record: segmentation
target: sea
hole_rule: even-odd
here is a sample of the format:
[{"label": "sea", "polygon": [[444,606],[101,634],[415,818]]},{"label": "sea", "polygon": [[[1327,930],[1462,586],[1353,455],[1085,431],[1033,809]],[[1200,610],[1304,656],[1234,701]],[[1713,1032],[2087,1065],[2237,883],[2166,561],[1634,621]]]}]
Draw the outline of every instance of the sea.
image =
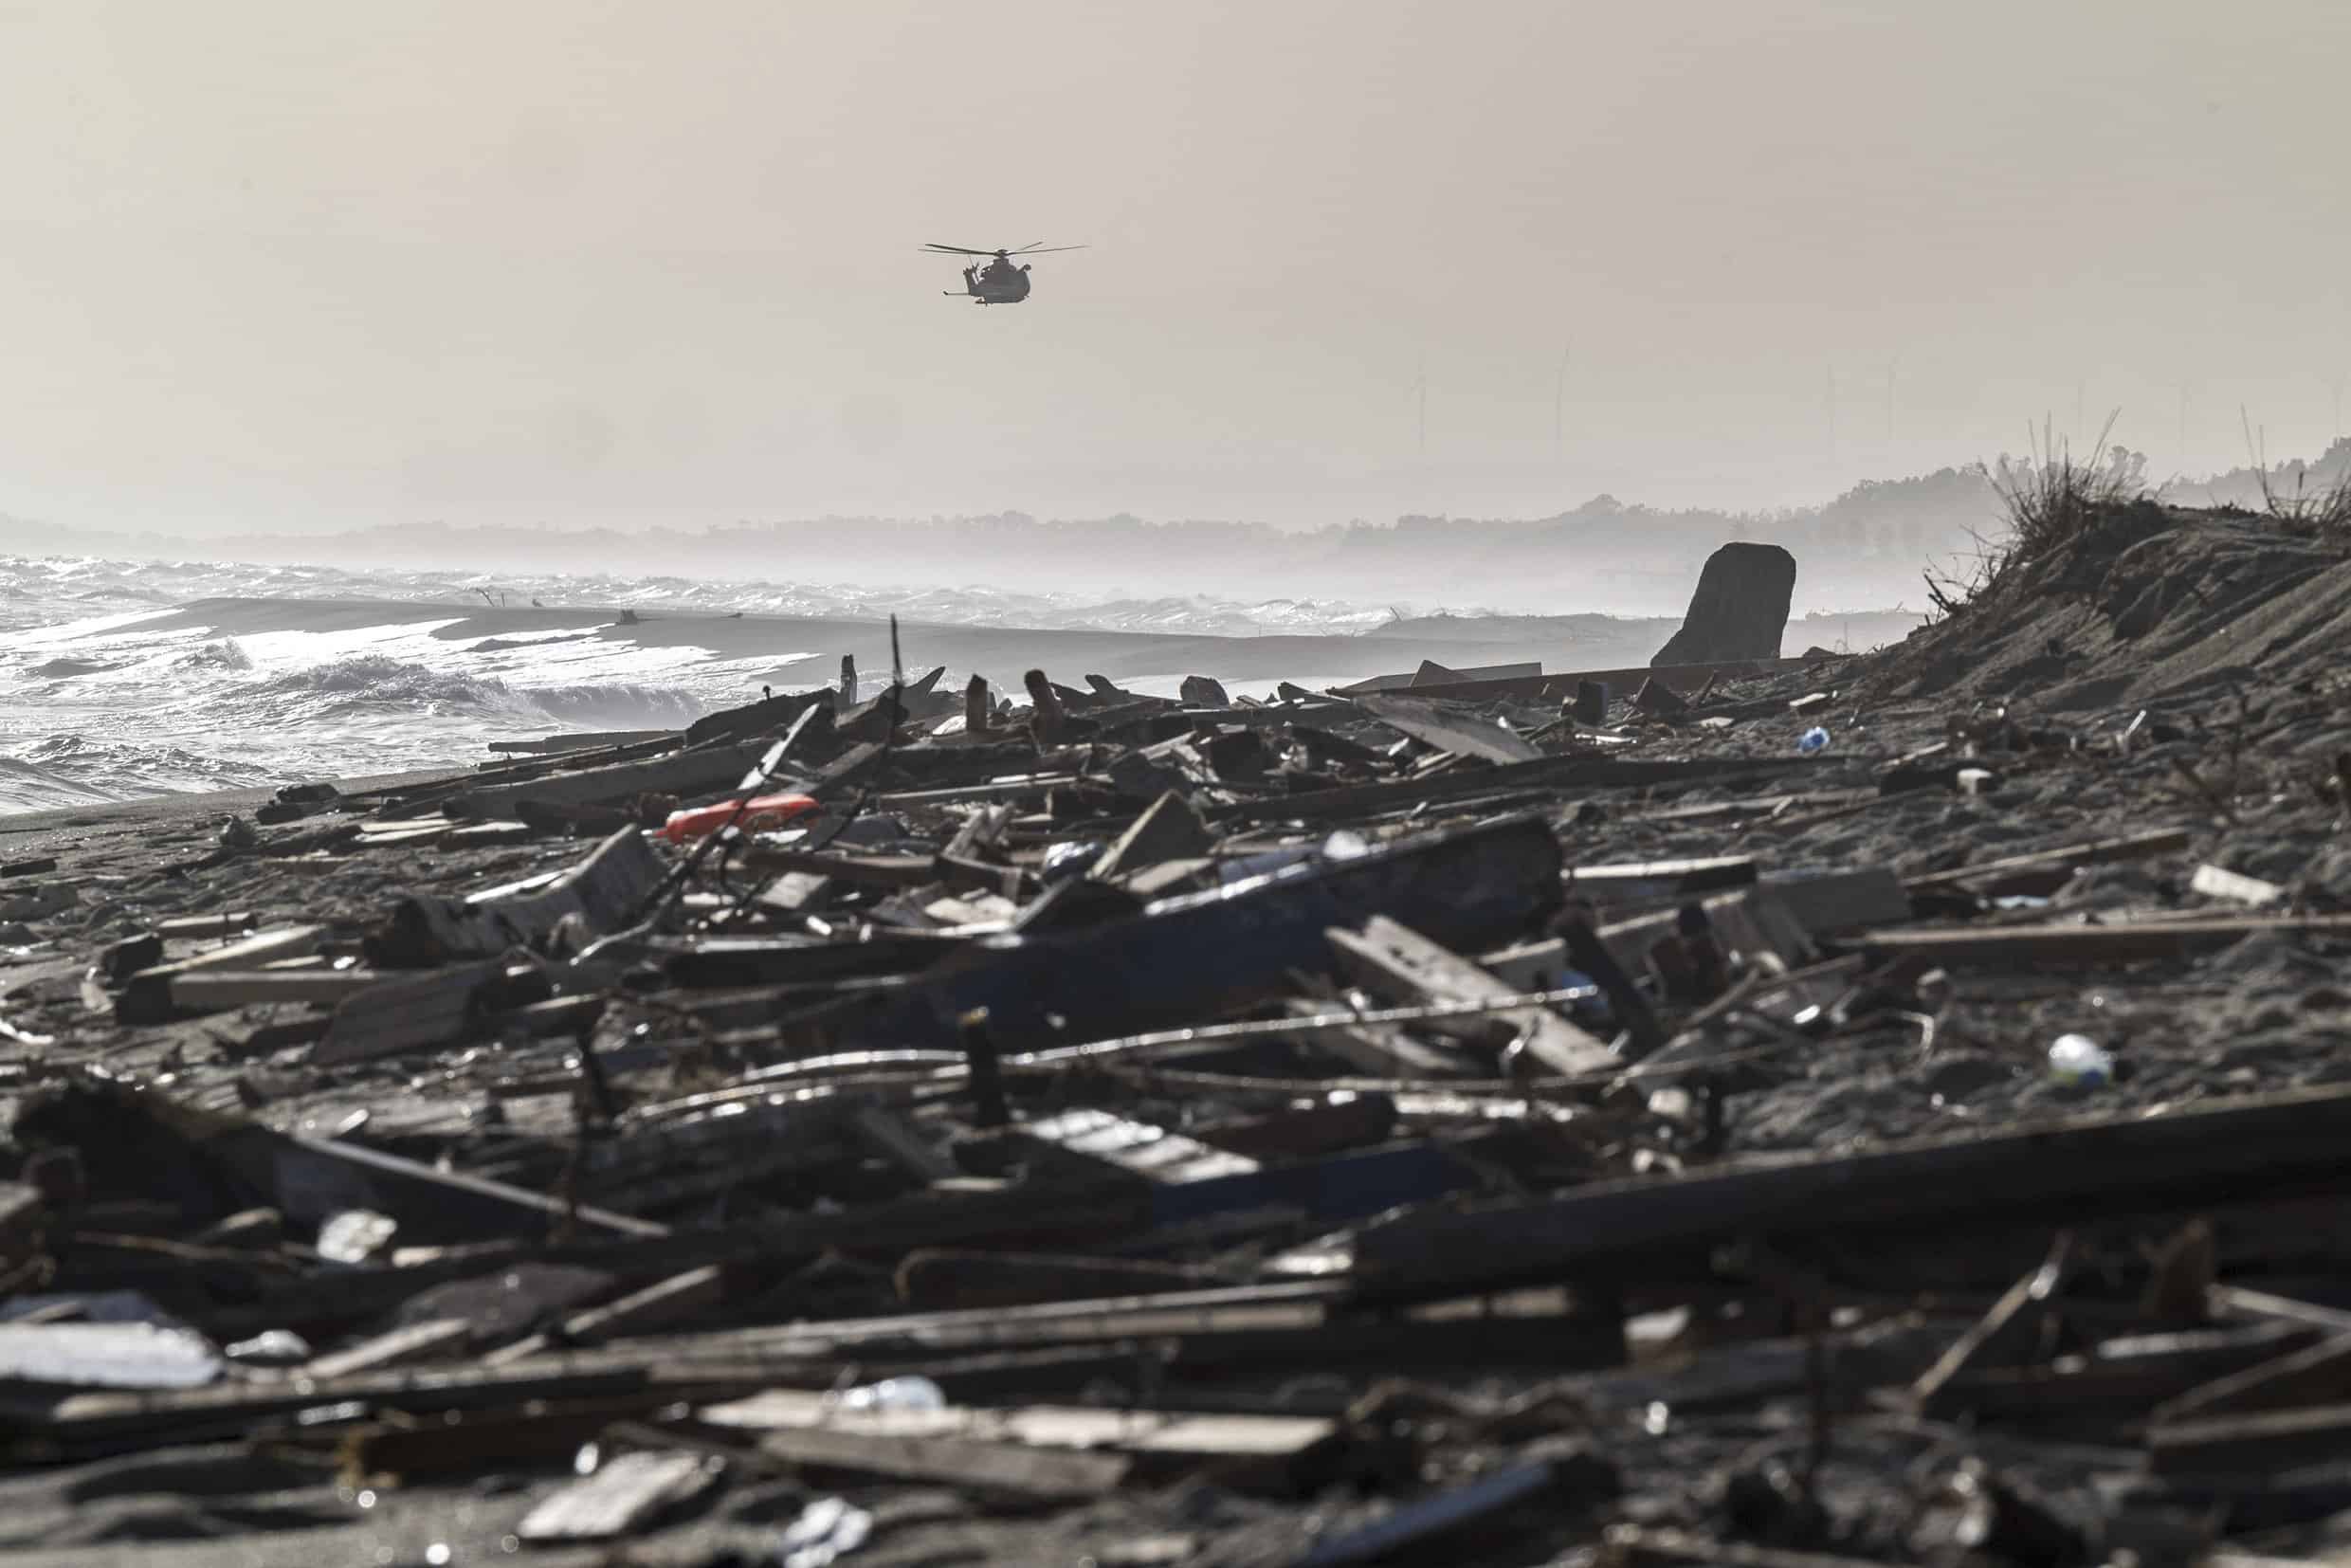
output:
[{"label": "sea", "polygon": [[[1364,632],[1392,618],[1389,607],[1287,598],[1249,604],[1202,597],[1094,599],[978,587],[897,591],[851,585],[567,576],[485,578],[462,573],[0,556],[0,815],[130,799],[483,762],[489,742],[579,731],[680,728],[706,712],[755,699],[762,683],[798,690],[831,680],[835,655],[822,648],[763,650],[756,658],[724,657],[715,648],[631,635],[624,616],[765,615],[1052,629],[1243,635]],[[468,624],[466,610],[532,605],[596,611],[559,629],[471,637],[442,634]],[[274,601],[212,622],[182,607],[229,599]],[[1132,686],[1172,694],[1180,672]],[[417,612],[417,604],[450,607],[447,615]]]}]

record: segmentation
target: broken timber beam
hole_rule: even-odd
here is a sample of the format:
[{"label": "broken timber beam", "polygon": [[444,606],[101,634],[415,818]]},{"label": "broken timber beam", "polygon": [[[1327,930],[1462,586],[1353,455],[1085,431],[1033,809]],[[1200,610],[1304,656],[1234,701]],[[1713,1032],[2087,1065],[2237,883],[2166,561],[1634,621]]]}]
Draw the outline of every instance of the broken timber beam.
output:
[{"label": "broken timber beam", "polygon": [[2162,830],[2075,844],[1906,878],[1906,884],[1913,893],[2023,875],[2033,876],[2053,873],[2061,877],[2078,866],[2153,857],[2186,849],[2194,836],[2186,829]]},{"label": "broken timber beam", "polygon": [[553,775],[524,783],[466,789],[441,803],[445,814],[479,818],[520,818],[520,804],[525,800],[555,805],[621,804],[647,792],[689,798],[729,790],[758,758],[756,751],[724,744],[647,760]]},{"label": "broken timber beam", "polygon": [[162,1022],[189,1004],[181,1001],[175,988],[180,977],[209,972],[246,971],[273,961],[313,954],[331,933],[328,926],[305,923],[264,931],[209,953],[144,969],[131,975],[115,1002],[115,1018],[125,1025]]},{"label": "broken timber beam", "polygon": [[2268,933],[2351,939],[2351,915],[2214,917],[2174,921],[2141,921],[2094,925],[2043,923],[2024,926],[1871,931],[1853,938],[1853,945],[1880,958],[1907,958],[1933,965],[2119,964],[2153,959],[2177,959],[2227,946],[2247,937]]},{"label": "broken timber beam", "polygon": [[1686,1257],[1745,1235],[1822,1236],[1961,1222],[2027,1221],[2057,1212],[2083,1218],[2151,1211],[2180,1203],[2208,1205],[2293,1181],[2351,1186],[2351,1089],[2337,1087],[2190,1105],[2160,1113],[2079,1118],[1992,1134],[1900,1143],[1860,1154],[1791,1159],[1749,1168],[1719,1167],[1674,1178],[1599,1181],[1558,1196],[1464,1212],[1415,1214],[1359,1234],[1355,1245],[1359,1280],[1373,1293],[1489,1288],[1517,1283],[1625,1275],[1662,1258]]},{"label": "broken timber beam", "polygon": [[1215,821],[1270,818],[1318,820],[1452,799],[1568,788],[1609,789],[1706,782],[1757,774],[1773,774],[1809,765],[1804,758],[1610,758],[1574,754],[1450,773],[1436,778],[1412,778],[1214,805],[1204,814]]},{"label": "broken timber beam", "polygon": [[[1359,983],[1399,994],[1411,1001],[1438,1004],[1486,1001],[1514,994],[1513,987],[1465,958],[1397,921],[1376,916],[1358,933],[1334,928],[1325,937]],[[1551,1009],[1529,1005],[1507,1012],[1431,1019],[1430,1027],[1440,1032],[1467,1040],[1517,1035],[1528,1058],[1548,1073],[1570,1076],[1605,1072],[1621,1064],[1607,1045]]]}]

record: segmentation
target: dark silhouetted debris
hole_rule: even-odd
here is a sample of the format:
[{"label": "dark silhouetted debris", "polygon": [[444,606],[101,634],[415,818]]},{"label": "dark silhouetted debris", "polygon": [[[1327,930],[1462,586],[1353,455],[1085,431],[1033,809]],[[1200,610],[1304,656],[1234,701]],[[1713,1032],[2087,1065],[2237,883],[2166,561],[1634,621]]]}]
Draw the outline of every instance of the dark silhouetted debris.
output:
[{"label": "dark silhouetted debris", "polygon": [[1796,560],[1788,551],[1778,545],[1735,542],[1721,546],[1706,559],[1682,626],[1651,660],[1653,665],[1664,666],[1739,659],[1772,660],[1779,656],[1796,576]]}]

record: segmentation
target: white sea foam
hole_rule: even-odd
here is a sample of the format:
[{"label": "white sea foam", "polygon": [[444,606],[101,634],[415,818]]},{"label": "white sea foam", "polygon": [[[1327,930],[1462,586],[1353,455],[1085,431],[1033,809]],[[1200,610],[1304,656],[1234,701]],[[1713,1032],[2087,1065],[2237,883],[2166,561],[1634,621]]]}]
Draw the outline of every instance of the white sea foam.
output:
[{"label": "white sea foam", "polygon": [[[897,590],[844,585],[588,577],[489,578],[476,574],[0,556],[0,812],[481,761],[486,740],[566,731],[681,727],[710,709],[745,701],[766,681],[811,685],[828,678],[829,661],[804,647],[753,658],[720,658],[704,647],[638,643],[617,622],[624,608],[647,616],[723,613],[876,621],[894,613],[910,622],[1233,635],[1367,630],[1389,617],[1389,610],[1288,598],[1253,605],[1180,596],[1097,600],[997,590]],[[598,612],[578,625],[445,636],[485,609],[531,606]],[[205,600],[246,601],[206,620]],[[285,601],[284,613],[250,606],[254,599]],[[415,619],[417,604],[449,609]]]}]

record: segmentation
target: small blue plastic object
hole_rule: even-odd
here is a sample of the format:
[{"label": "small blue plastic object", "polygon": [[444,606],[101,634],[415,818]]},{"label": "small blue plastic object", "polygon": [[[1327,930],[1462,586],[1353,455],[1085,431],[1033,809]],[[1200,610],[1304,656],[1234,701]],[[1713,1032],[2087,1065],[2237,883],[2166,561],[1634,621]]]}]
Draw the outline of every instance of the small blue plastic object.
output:
[{"label": "small blue plastic object", "polygon": [[1832,740],[1829,733],[1824,727],[1814,726],[1804,733],[1796,743],[1799,754],[1810,756],[1826,749]]}]

